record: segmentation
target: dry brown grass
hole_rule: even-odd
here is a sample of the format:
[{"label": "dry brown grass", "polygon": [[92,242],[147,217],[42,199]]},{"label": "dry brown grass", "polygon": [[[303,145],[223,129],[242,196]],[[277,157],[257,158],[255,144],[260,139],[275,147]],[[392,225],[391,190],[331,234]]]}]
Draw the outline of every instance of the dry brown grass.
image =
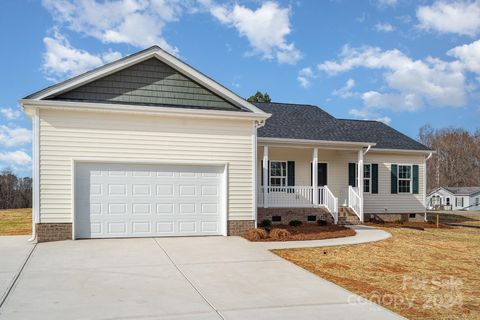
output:
[{"label": "dry brown grass", "polygon": [[423,231],[398,228],[387,228],[393,237],[387,240],[375,243],[341,247],[278,250],[273,251],[278,255],[312,272],[390,309],[410,319],[480,319],[480,232],[475,229],[466,228],[434,229],[430,228]]},{"label": "dry brown grass", "polygon": [[241,236],[250,241],[260,241],[267,238],[268,237],[268,233],[263,229],[259,228],[253,228],[248,230]]},{"label": "dry brown grass", "polygon": [[26,235],[31,234],[32,224],[31,216],[32,208],[25,208],[23,209],[16,209],[0,210],[0,235]]},{"label": "dry brown grass", "polygon": [[284,241],[289,237],[291,236],[290,232],[284,229],[275,228],[270,231],[269,235],[272,239],[280,241]]}]

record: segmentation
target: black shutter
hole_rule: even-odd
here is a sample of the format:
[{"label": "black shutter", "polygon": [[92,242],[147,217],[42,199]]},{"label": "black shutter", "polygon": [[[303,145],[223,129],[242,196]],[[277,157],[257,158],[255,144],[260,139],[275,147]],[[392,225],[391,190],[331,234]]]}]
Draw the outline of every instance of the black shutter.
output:
[{"label": "black shutter", "polygon": [[263,160],[261,160],[261,186],[265,185],[264,184],[264,180],[263,173],[264,173],[263,166]]},{"label": "black shutter", "polygon": [[419,166],[417,165],[413,165],[412,175],[413,181],[413,194],[418,194],[419,192]]},{"label": "black shutter", "polygon": [[295,186],[295,162],[293,161],[288,161],[287,164],[288,169],[287,170],[287,175],[288,173],[287,180],[287,186]]},{"label": "black shutter", "polygon": [[393,194],[397,194],[397,187],[398,183],[397,182],[398,178],[397,177],[397,164],[391,164],[391,193]]},{"label": "black shutter", "polygon": [[378,194],[378,164],[371,164],[371,193],[374,194]]},{"label": "black shutter", "polygon": [[318,170],[317,175],[318,173],[318,178],[317,180],[318,186],[323,186],[327,185],[327,164],[325,163],[318,163]]},{"label": "black shutter", "polygon": [[354,163],[349,163],[348,168],[348,185],[351,186],[355,187],[356,185],[356,164]]}]

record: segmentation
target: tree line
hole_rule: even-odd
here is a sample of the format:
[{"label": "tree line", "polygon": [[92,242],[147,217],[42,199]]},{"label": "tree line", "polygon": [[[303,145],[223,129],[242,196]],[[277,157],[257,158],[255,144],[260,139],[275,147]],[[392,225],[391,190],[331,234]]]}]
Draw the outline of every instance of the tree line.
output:
[{"label": "tree line", "polygon": [[420,142],[436,151],[427,162],[427,189],[430,191],[441,186],[459,187],[480,186],[480,129],[473,133],[469,133],[466,129],[450,127],[451,128],[434,129],[429,125],[425,125],[420,129],[419,136]]},{"label": "tree line", "polygon": [[0,172],[0,209],[32,208],[32,179],[29,177],[17,177],[10,169],[6,169]]}]

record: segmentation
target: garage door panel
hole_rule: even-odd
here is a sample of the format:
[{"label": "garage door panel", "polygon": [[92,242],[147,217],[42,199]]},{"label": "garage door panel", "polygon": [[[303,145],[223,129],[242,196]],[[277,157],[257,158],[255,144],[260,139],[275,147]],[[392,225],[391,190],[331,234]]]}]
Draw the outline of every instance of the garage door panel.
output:
[{"label": "garage door panel", "polygon": [[75,188],[76,218],[76,236],[82,238],[144,236],[221,234],[224,223],[225,215],[222,211],[222,194],[221,189],[223,173],[223,169],[218,167],[167,166],[113,164],[79,164],[76,170]]}]

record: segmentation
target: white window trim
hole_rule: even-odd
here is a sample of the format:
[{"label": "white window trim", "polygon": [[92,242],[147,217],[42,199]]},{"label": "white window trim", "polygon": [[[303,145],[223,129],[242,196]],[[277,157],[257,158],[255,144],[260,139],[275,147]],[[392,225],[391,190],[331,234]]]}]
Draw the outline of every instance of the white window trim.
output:
[{"label": "white window trim", "polygon": [[[271,187],[279,187],[279,188],[288,186],[288,161],[286,160],[269,160],[268,171],[269,171],[268,178],[268,186]],[[271,167],[273,162],[278,162],[285,163],[285,185],[281,186],[272,186],[271,183],[272,176],[271,173]],[[284,177],[282,176],[273,176],[274,178],[278,178],[282,179]]]},{"label": "white window trim", "polygon": [[[363,182],[362,186],[363,190],[364,193],[371,193],[372,187],[372,164],[370,163],[364,163],[364,168],[363,172],[364,172]],[[369,178],[365,178],[365,166],[369,166],[370,168],[370,176]],[[367,192],[364,188],[365,180],[369,179],[369,191]]]},{"label": "white window trim", "polygon": [[[397,164],[397,193],[400,194],[413,194],[413,164]],[[402,178],[399,177],[400,166],[409,166],[410,168],[410,179],[406,179]],[[410,180],[410,188],[409,186],[410,191],[408,192],[400,192],[400,180]]]}]

